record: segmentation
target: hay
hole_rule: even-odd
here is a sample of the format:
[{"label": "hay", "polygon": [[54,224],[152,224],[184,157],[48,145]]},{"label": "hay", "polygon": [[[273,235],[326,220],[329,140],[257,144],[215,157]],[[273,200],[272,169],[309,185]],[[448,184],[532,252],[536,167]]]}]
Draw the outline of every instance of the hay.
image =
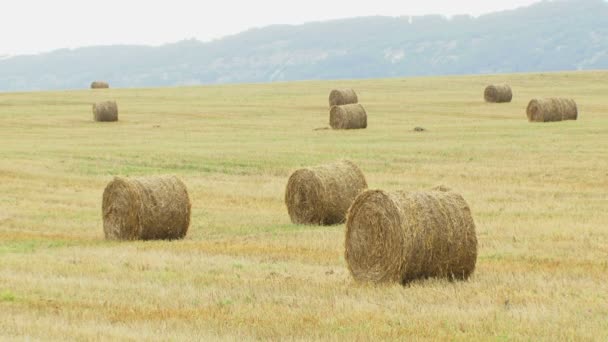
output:
[{"label": "hay", "polygon": [[105,89],[109,88],[109,84],[107,82],[99,81],[95,81],[91,83],[91,89]]},{"label": "hay", "polygon": [[413,280],[433,277],[453,279],[466,279],[474,272],[477,255],[477,242],[474,222],[468,205],[460,195],[443,187],[440,191],[387,193],[379,190],[370,190],[359,195],[349,210],[346,226],[345,257],[350,271],[356,281],[371,282],[397,282],[405,284]]},{"label": "hay", "polygon": [[335,89],[330,92],[329,101],[329,107],[345,105],[350,104],[354,104],[358,103],[358,97],[353,89]]},{"label": "hay", "polygon": [[502,84],[500,85],[491,85],[487,86],[484,92],[484,97],[486,102],[496,103],[500,103],[511,102],[513,97],[512,91],[510,86],[506,84]]},{"label": "hay", "polygon": [[549,98],[545,99],[532,99],[529,103],[526,111],[529,122],[550,122],[566,120],[577,120],[578,116],[578,110],[575,101],[571,99],[559,98]]},{"label": "hay", "polygon": [[102,210],[103,218],[103,226],[106,239],[113,240],[147,240],[166,239],[170,240],[183,238],[188,231],[191,213],[191,205],[186,186],[175,175],[126,179],[117,177],[106,186],[103,196]]},{"label": "hay", "polygon": [[102,102],[94,104],[93,107],[94,120],[100,122],[109,122],[118,121],[118,109],[117,105],[115,101],[105,101],[107,102]]},{"label": "hay", "polygon": [[335,163],[297,170],[290,177],[287,184],[285,194],[285,201],[291,221],[296,224],[323,225],[339,224],[345,221],[346,212],[358,194],[368,187],[364,176],[360,169],[352,162],[347,160],[343,160]]},{"label": "hay", "polygon": [[363,129],[367,127],[367,114],[363,106],[359,104],[349,104],[351,105],[336,106],[332,107],[330,111],[330,126],[334,129]]}]

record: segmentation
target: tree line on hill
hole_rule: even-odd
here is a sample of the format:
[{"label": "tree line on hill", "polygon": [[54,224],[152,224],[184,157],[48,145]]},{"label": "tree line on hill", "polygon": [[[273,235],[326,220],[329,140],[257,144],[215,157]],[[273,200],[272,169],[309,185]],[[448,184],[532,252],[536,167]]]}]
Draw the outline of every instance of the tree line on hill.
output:
[{"label": "tree line on hill", "polygon": [[608,69],[608,2],[601,0],[560,0],[546,1],[527,7],[475,17],[464,15],[448,18],[436,15],[412,17],[366,17],[310,23],[295,26],[279,25],[251,30],[211,42],[187,40],[158,47],[138,46],[102,46],[59,50],[43,54],[0,59],[0,91],[16,91],[86,88],[94,80],[101,79],[109,81],[113,87],[139,87],[308,80],[374,78],[434,75],[473,74]]}]

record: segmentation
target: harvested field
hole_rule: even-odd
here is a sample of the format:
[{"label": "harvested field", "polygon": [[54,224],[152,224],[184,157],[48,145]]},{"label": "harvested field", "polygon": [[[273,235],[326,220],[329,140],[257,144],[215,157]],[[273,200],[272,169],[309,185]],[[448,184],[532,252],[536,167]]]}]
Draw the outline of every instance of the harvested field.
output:
[{"label": "harvested field", "polygon": [[[146,89],[20,93],[0,93],[0,340],[401,340],[405,336],[420,340],[575,340],[607,340],[608,264],[608,160],[607,71],[486,76],[340,81],[340,85],[366,94],[361,100],[373,120],[366,130],[313,130],[327,124],[327,95],[335,83],[317,82]],[[371,189],[416,191],[443,184],[464,197],[475,219],[478,252],[475,271],[467,281],[447,281],[443,278],[377,285],[361,284],[352,278],[345,257],[345,226],[294,226],[284,204],[285,185],[292,172],[303,167],[331,163],[344,158],[351,160],[361,168]],[[106,186],[115,176],[133,177],[174,174],[186,183],[193,213],[186,237],[176,241],[106,241],[100,203]],[[548,124],[530,124],[523,116],[529,100],[544,95],[573,97],[580,109],[580,120]],[[114,125],[91,122],[89,104],[105,100],[108,93],[121,107],[121,120]],[[518,91],[510,105],[489,105],[481,100],[480,88],[504,81]]]}]

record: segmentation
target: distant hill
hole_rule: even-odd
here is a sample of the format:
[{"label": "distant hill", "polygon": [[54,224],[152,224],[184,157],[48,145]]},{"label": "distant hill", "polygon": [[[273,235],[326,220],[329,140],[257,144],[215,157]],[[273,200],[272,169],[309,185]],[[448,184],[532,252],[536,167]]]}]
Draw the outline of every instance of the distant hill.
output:
[{"label": "distant hill", "polygon": [[135,46],[106,46],[59,50],[44,54],[0,59],[0,91],[83,88],[96,79],[108,80],[113,87],[138,87],[324,79],[394,77],[399,76],[498,73],[569,70],[608,69],[608,2],[601,0],[559,0],[544,2],[524,8],[485,15],[475,18],[463,15],[450,18],[435,15],[416,17],[367,17],[311,23],[296,26],[280,25],[251,30],[208,43],[189,40],[157,47]]}]

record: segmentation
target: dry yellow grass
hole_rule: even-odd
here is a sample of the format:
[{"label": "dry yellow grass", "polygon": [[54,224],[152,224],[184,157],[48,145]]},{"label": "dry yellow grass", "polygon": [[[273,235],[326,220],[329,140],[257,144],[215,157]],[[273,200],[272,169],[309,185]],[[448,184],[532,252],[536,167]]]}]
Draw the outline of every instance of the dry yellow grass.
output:
[{"label": "dry yellow grass", "polygon": [[[533,340],[606,340],[608,336],[608,104],[608,72],[574,73],[324,82],[161,89],[86,91],[17,94],[0,94],[0,314],[0,339],[231,340],[280,339],[372,340],[376,339]],[[477,225],[479,252],[476,272],[469,282],[423,281],[407,287],[354,284],[344,262],[344,226],[310,227],[292,225],[283,202],[285,185],[291,170],[348,157],[361,167],[371,188],[417,190],[444,183],[463,195],[470,205]],[[176,173],[188,185],[192,204],[192,222],[186,240],[123,243],[103,241],[101,198],[104,187],[114,175],[133,176]],[[353,87],[364,98],[369,116],[368,129],[352,131],[312,130],[327,124],[327,93],[336,86]],[[536,125],[527,122],[525,110],[529,98],[567,95],[579,104],[580,120]],[[109,124],[93,123],[90,118],[90,104],[108,97],[121,102],[121,121]],[[486,84],[508,81],[517,95],[512,103],[500,105],[487,104],[479,96]],[[413,132],[415,126],[425,127],[427,132]]]}]

